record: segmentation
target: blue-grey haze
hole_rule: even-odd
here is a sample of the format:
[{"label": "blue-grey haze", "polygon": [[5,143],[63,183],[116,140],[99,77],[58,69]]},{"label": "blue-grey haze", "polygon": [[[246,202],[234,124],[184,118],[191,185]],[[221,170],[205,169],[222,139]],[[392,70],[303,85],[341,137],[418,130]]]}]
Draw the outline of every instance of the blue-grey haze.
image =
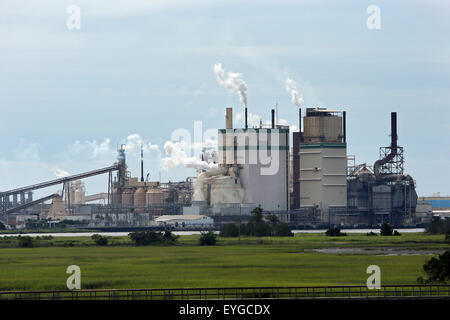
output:
[{"label": "blue-grey haze", "polygon": [[[131,134],[138,133],[145,142],[159,145],[160,151],[146,151],[146,168],[152,180],[157,179],[160,171],[163,180],[180,180],[194,174],[193,170],[180,167],[161,171],[160,155],[164,156],[163,146],[175,128],[185,128],[192,131],[195,120],[203,120],[203,129],[224,127],[224,107],[233,105],[235,112],[243,111],[238,96],[219,86],[214,77],[213,64],[221,62],[226,71],[241,72],[248,86],[249,111],[270,119],[270,109],[278,103],[279,117],[297,125],[297,111],[284,87],[285,79],[290,77],[297,81],[306,106],[322,106],[346,110],[348,115],[348,153],[356,155],[357,162],[373,163],[378,157],[378,147],[389,145],[390,111],[398,111],[399,144],[405,148],[407,172],[416,179],[419,195],[450,194],[450,40],[450,3],[446,1],[312,1],[276,0],[270,1],[221,1],[144,0],[110,1],[2,0],[0,8],[0,191],[53,178],[55,167],[73,174],[108,165],[114,161],[114,149]],[[81,30],[69,30],[66,25],[67,7],[76,3],[81,9]],[[368,5],[378,5],[381,11],[381,30],[369,30],[366,25]],[[86,180],[88,193],[105,191],[107,177],[97,177]],[[139,174],[139,149],[135,148],[128,153],[130,169],[135,176]],[[111,142],[101,147],[106,138]]]}]

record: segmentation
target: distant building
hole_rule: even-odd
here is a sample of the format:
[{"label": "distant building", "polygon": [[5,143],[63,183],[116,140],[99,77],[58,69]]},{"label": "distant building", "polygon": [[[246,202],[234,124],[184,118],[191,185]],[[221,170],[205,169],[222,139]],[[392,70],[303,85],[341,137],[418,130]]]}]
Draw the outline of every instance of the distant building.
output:
[{"label": "distant building", "polygon": [[214,222],[213,219],[207,216],[199,215],[164,215],[155,219],[156,224],[159,226],[168,226],[178,228],[186,227],[205,228],[213,227]]}]

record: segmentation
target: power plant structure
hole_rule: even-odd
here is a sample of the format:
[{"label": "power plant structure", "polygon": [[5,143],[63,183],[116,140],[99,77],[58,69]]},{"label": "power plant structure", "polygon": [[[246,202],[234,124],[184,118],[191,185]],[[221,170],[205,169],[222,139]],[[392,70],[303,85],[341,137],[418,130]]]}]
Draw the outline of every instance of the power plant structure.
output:
[{"label": "power plant structure", "polygon": [[233,128],[232,115],[232,108],[226,108],[225,129],[218,129],[218,156],[219,164],[218,168],[208,170],[199,174],[194,186],[193,206],[184,210],[185,213],[194,214],[204,214],[214,217],[216,222],[234,221],[243,217],[248,218],[255,207],[260,206],[266,210],[273,212],[288,212],[290,208],[289,175],[289,126],[275,125],[275,110],[272,110],[272,120],[271,125],[261,125],[257,128],[248,128],[247,120],[245,128]]},{"label": "power plant structure", "polygon": [[415,190],[415,182],[411,176],[404,173],[404,155],[403,148],[398,146],[397,125],[397,112],[391,112],[391,143],[389,147],[380,147],[380,159],[375,162],[372,170],[365,165],[352,168],[348,175],[348,183],[347,188],[348,196],[347,211],[345,216],[339,217],[343,222],[350,223],[353,221],[364,221],[370,225],[388,222],[398,225],[405,224],[413,224],[416,211],[417,199],[418,198]]},{"label": "power plant structure", "polygon": [[345,112],[320,108],[307,108],[304,120],[304,131],[299,134],[300,139],[296,138],[295,153],[300,154],[295,159],[300,163],[295,165],[300,169],[296,170],[294,178],[297,185],[294,196],[296,208],[307,208],[315,210],[320,214],[320,221],[326,221],[326,216],[334,212],[345,212],[347,201],[346,169],[347,165],[347,150],[345,134]]},{"label": "power plant structure", "polygon": [[205,214],[215,218],[215,222],[225,222],[248,219],[253,208],[260,206],[265,210],[278,215],[280,220],[300,228],[338,225],[350,227],[378,225],[383,222],[389,222],[395,225],[414,225],[417,200],[414,181],[411,176],[405,175],[403,167],[404,157],[403,148],[397,145],[397,113],[391,112],[391,146],[380,148],[380,159],[375,162],[373,166],[350,164],[355,158],[347,155],[347,127],[345,111],[322,108],[307,108],[304,118],[299,107],[299,132],[293,132],[292,141],[292,152],[289,141],[289,127],[276,124],[273,109],[271,126],[265,127],[261,124],[259,128],[232,128],[232,109],[227,107],[225,119],[226,127],[218,130],[219,167],[200,173],[194,185],[194,195],[192,206],[183,209],[186,214]]},{"label": "power plant structure", "polygon": [[[8,224],[19,216],[32,215],[55,220],[87,220],[90,227],[150,227],[157,217],[172,215],[200,216],[205,215],[213,218],[216,227],[227,222],[248,220],[254,208],[260,206],[266,211],[277,215],[280,221],[288,223],[292,228],[315,228],[336,225],[351,227],[376,226],[385,221],[397,226],[414,226],[420,219],[416,217],[417,197],[414,178],[404,172],[404,150],[398,145],[397,124],[397,112],[391,112],[391,142],[389,146],[380,148],[380,157],[372,166],[365,164],[356,165],[354,156],[347,155],[347,124],[345,111],[317,107],[307,108],[304,117],[299,107],[299,130],[292,133],[292,145],[289,126],[276,124],[275,110],[271,109],[271,123],[249,128],[246,107],[244,128],[233,128],[233,108],[226,108],[225,128],[218,129],[218,149],[214,156],[217,167],[198,171],[198,176],[177,182],[150,181],[144,174],[143,150],[141,145],[140,177],[132,177],[127,168],[125,147],[119,148],[117,161],[109,167],[57,179],[0,193],[1,205],[0,219]],[[82,178],[108,173],[108,192],[87,196]],[[63,184],[63,191],[33,201],[33,190]],[[201,160],[208,161],[211,157],[204,154]],[[51,205],[44,204],[51,199]],[[91,201],[104,201],[95,204]],[[113,172],[117,173],[113,180]]]},{"label": "power plant structure", "polygon": [[[29,218],[34,216],[42,219],[63,220],[76,220],[88,222],[90,226],[104,227],[127,226],[149,226],[156,216],[171,214],[181,214],[183,206],[191,204],[192,190],[192,178],[179,182],[171,182],[149,181],[143,177],[143,155],[141,151],[141,175],[140,180],[131,176],[127,169],[125,150],[122,146],[118,151],[117,161],[112,166],[97,170],[65,177],[37,184],[0,193],[1,205],[0,218],[5,224],[14,225],[19,221],[23,221],[24,216]],[[82,179],[93,176],[99,175],[108,173],[108,192],[91,195],[85,195],[85,187]],[[64,186],[62,191],[36,200],[32,200],[32,191],[60,184]],[[88,204],[91,202],[100,200],[104,203]],[[118,172],[113,181],[113,171]],[[52,204],[45,204],[48,200],[52,200]],[[25,194],[29,195],[26,199]]]}]

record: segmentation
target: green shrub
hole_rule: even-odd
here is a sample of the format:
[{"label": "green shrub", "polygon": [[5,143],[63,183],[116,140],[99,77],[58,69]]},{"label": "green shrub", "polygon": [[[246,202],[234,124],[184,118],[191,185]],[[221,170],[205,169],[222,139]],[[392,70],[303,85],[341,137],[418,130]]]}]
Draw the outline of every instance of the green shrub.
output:
[{"label": "green shrub", "polygon": [[428,276],[427,280],[421,277],[418,278],[418,282],[425,283],[445,283],[450,280],[450,251],[448,250],[437,257],[433,257],[429,260],[423,265],[423,269]]},{"label": "green shrub", "polygon": [[100,234],[95,234],[91,236],[91,239],[97,244],[95,245],[102,246],[106,246],[108,243],[108,238],[106,236],[98,235]]},{"label": "green shrub", "polygon": [[239,234],[239,230],[238,226],[234,223],[223,224],[221,231],[220,232],[220,236],[223,237],[237,237]]},{"label": "green shrub", "polygon": [[23,237],[19,235],[18,238],[18,243],[19,247],[33,247],[33,241],[32,237],[28,236],[23,236]]},{"label": "green shrub", "polygon": [[166,230],[162,238],[164,243],[172,244],[176,242],[179,237],[171,232],[170,230]]},{"label": "green shrub", "polygon": [[249,236],[254,236],[258,237],[269,236],[272,234],[272,229],[270,225],[264,222],[249,222],[248,225],[249,232]]},{"label": "green shrub", "polygon": [[380,232],[381,235],[384,236],[392,236],[393,234],[393,227],[389,224],[390,223],[384,222],[381,227]]},{"label": "green shrub", "polygon": [[294,234],[291,230],[289,226],[285,223],[281,223],[274,226],[274,230],[273,235],[276,236],[294,236]]},{"label": "green shrub", "polygon": [[370,232],[365,235],[370,236],[376,236],[377,234],[371,231],[372,232]]},{"label": "green shrub", "polygon": [[346,233],[342,233],[340,229],[336,227],[336,228],[331,227],[331,228],[328,229],[325,233],[326,236],[344,236],[348,235]]},{"label": "green shrub", "polygon": [[203,246],[204,245],[215,245],[217,241],[217,237],[215,233],[211,231],[210,231],[206,233],[202,233],[199,239],[199,244]]},{"label": "green shrub", "polygon": [[144,245],[157,244],[172,244],[177,241],[178,237],[171,233],[171,231],[167,231],[163,234],[160,232],[156,232],[148,230],[144,231],[136,231],[129,234],[130,239],[138,246]]},{"label": "green shrub", "polygon": [[147,230],[148,231],[136,231],[129,234],[130,239],[138,246],[147,245],[154,243],[161,243],[162,241],[162,234]]},{"label": "green shrub", "polygon": [[427,233],[436,234],[445,234],[449,232],[450,232],[450,219],[444,219],[446,220],[441,219],[438,217],[434,217],[431,223],[426,227],[426,231]]},{"label": "green shrub", "polygon": [[240,226],[241,235],[253,237],[276,236],[292,236],[294,235],[291,231],[288,225],[284,223],[280,223],[277,216],[269,212],[263,215],[263,210],[260,205],[259,207],[252,209],[252,216],[247,224],[244,224]]}]

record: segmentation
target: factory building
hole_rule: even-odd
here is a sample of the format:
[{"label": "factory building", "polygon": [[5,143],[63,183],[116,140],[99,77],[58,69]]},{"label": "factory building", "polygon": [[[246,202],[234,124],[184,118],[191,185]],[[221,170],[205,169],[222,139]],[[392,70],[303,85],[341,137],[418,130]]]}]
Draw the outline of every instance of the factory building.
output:
[{"label": "factory building", "polygon": [[397,112],[391,112],[391,143],[389,147],[380,147],[380,159],[375,162],[372,167],[365,165],[349,166],[348,178],[348,199],[347,212],[336,218],[340,223],[353,224],[375,225],[384,222],[388,222],[395,225],[414,225],[418,219],[416,217],[417,195],[415,189],[415,182],[411,176],[404,173],[404,155],[403,148],[398,146],[397,125]]},{"label": "factory building", "polygon": [[131,177],[127,169],[124,149],[119,150],[118,162],[121,168],[118,172],[116,179],[109,184],[112,185],[110,212],[115,213],[128,213],[149,214],[153,216],[157,216],[167,214],[177,214],[182,212],[182,207],[191,203],[192,193],[192,179],[188,177],[185,181],[164,183],[157,181],[148,181],[148,177],[144,180],[143,159],[143,151],[141,150],[141,178]]},{"label": "factory building", "polygon": [[198,229],[202,229],[209,228],[213,227],[215,221],[211,218],[203,215],[165,215],[157,218],[155,220],[156,225],[160,227],[181,228],[190,227]]},{"label": "factory building", "polygon": [[[403,148],[398,145],[397,126],[397,113],[391,112],[391,144],[387,147],[381,147],[379,158],[372,166],[365,164],[356,165],[354,156],[347,156],[346,125],[346,112],[327,108],[307,108],[304,118],[299,107],[299,131],[293,133],[291,150],[289,126],[276,125],[274,109],[271,124],[250,128],[247,124],[247,109],[245,109],[245,128],[233,128],[233,113],[231,108],[226,108],[225,128],[218,130],[218,134],[217,167],[199,172],[197,178],[188,178],[184,181],[163,183],[144,179],[143,154],[141,150],[141,178],[131,177],[127,169],[124,147],[118,150],[118,161],[109,167],[66,177],[0,193],[1,220],[14,225],[20,215],[31,215],[60,220],[89,220],[92,227],[127,227],[131,226],[148,227],[155,223],[160,224],[188,226],[204,216],[213,217],[216,228],[222,223],[248,220],[252,210],[258,206],[277,215],[280,220],[296,227],[325,227],[329,225],[354,226],[374,226],[386,221],[398,226],[408,226],[429,221],[437,208],[441,217],[448,215],[448,198],[426,198],[418,203],[414,179],[403,171],[404,157]],[[88,196],[82,178],[109,173],[108,192]],[[63,184],[63,191],[33,201],[32,191],[58,184]],[[92,201],[103,201],[103,203],[88,204]],[[117,172],[117,176],[113,181],[113,172]],[[53,204],[44,204],[51,199]]]},{"label": "factory building", "polygon": [[347,171],[347,149],[344,134],[343,115],[343,111],[332,110],[321,108],[308,108],[304,119],[304,131],[300,142],[299,155],[300,204],[300,208],[315,208],[322,216],[322,220],[327,219],[329,212],[345,211],[347,204],[347,181],[346,177]]},{"label": "factory building", "polygon": [[[231,120],[227,120],[227,125],[226,129],[220,129],[218,138],[219,142],[219,161],[221,167],[236,166],[239,168],[239,175],[244,192],[243,195],[242,203],[261,205],[266,210],[289,210],[289,127],[285,126],[275,125],[273,117],[271,127],[267,128],[253,128],[233,129]],[[227,119],[232,118],[232,109],[228,107],[227,111],[228,115]]]},{"label": "factory building", "polygon": [[[232,121],[232,108],[226,108],[226,129],[219,129],[218,136],[218,155],[219,167],[199,174],[194,192],[194,201],[205,201],[214,215],[227,215],[239,213],[249,214],[252,209],[260,205],[266,210],[271,211],[289,210],[289,127],[276,125],[274,121],[274,110],[272,110],[272,123],[269,127],[249,128],[233,128]],[[186,210],[187,213],[193,210]]]}]

